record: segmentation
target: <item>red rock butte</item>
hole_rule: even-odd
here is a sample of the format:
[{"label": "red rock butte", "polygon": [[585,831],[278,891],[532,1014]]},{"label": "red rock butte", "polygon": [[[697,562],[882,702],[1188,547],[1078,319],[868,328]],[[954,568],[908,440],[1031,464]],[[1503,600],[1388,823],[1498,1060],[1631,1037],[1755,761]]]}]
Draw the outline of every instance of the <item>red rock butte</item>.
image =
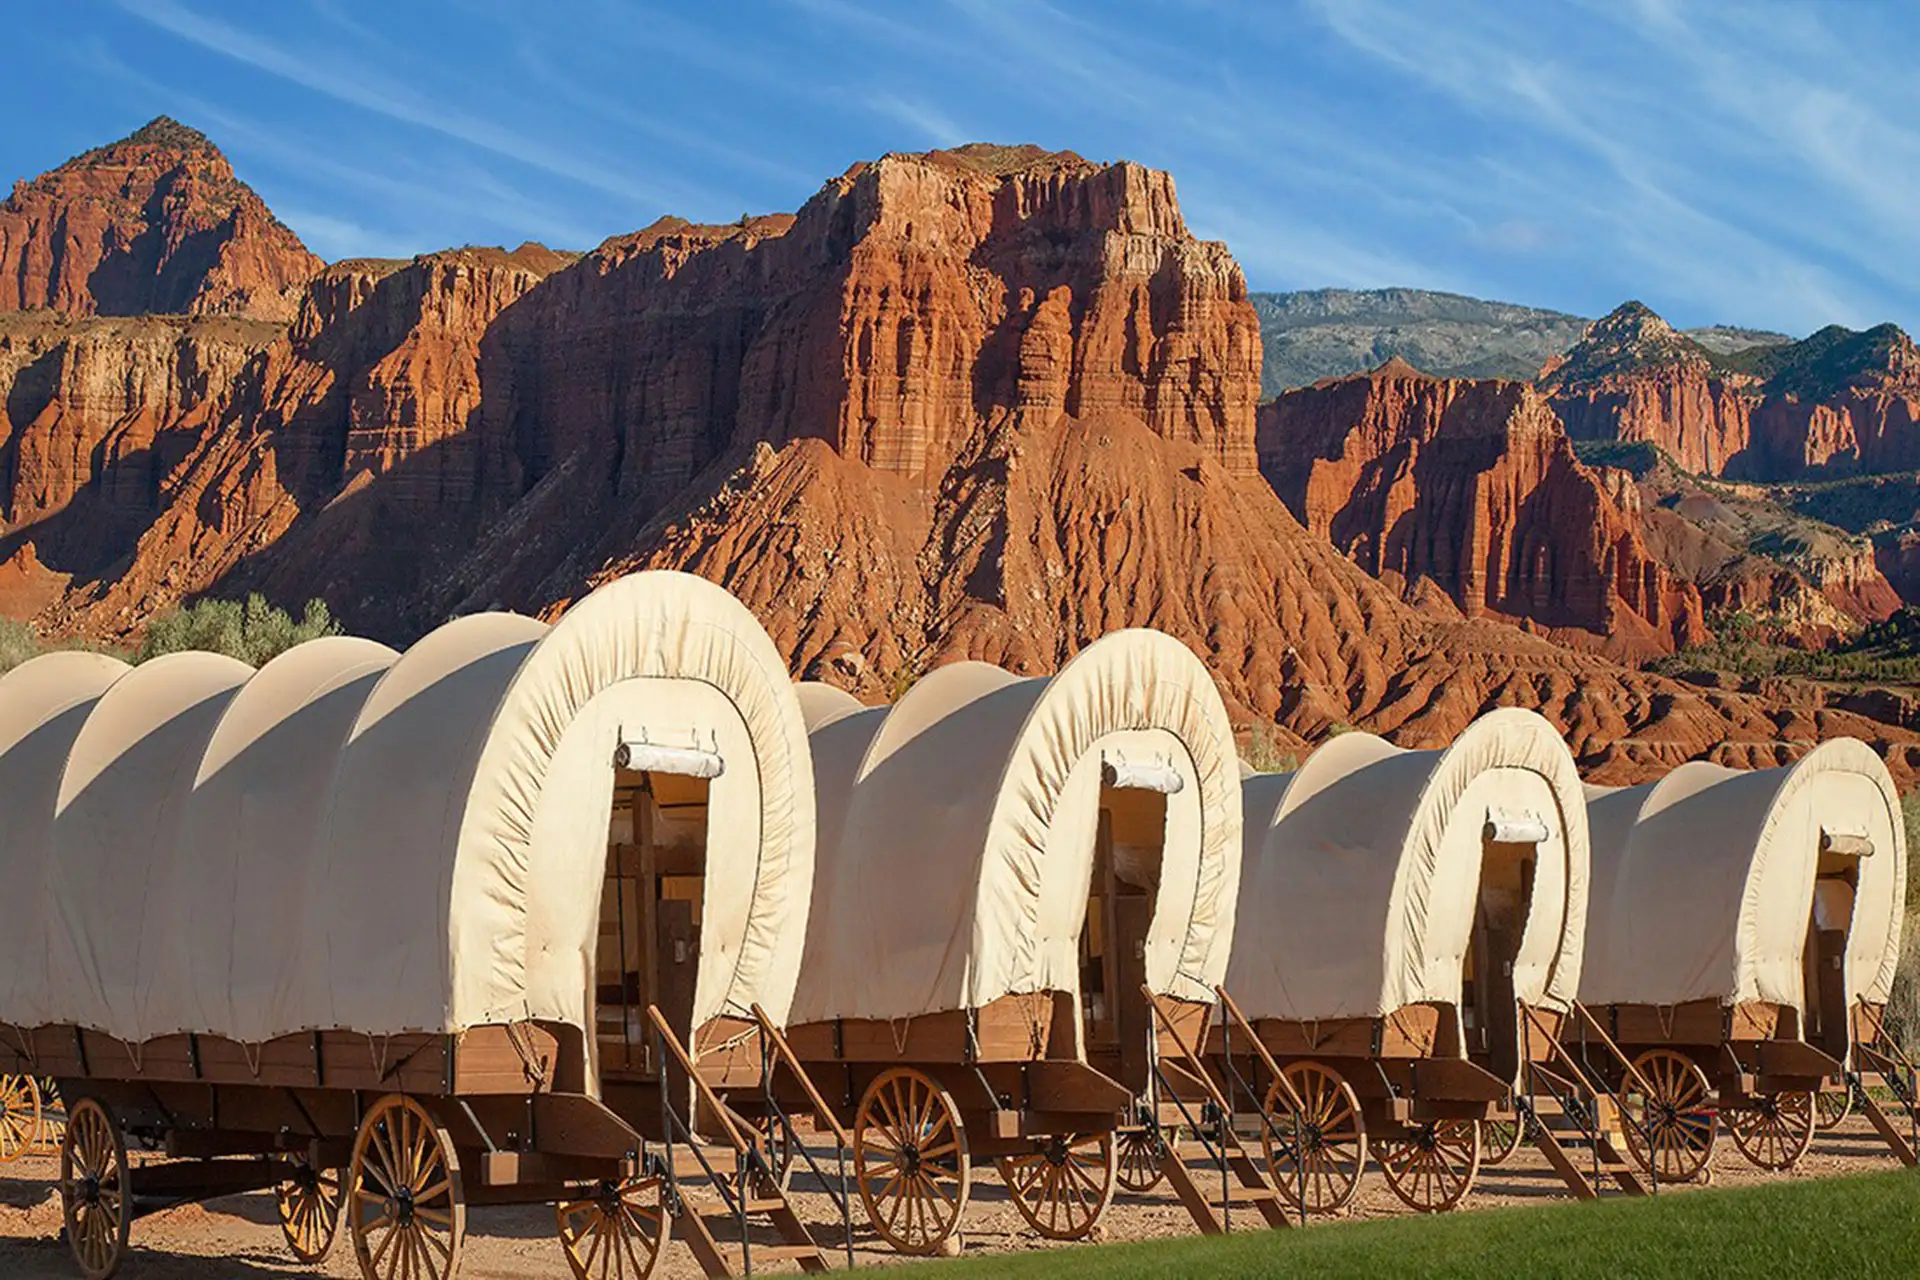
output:
[{"label": "red rock butte", "polygon": [[[722,583],[754,608],[799,673],[885,698],[940,662],[972,656],[1039,673],[1117,627],[1153,625],[1191,644],[1213,667],[1242,721],[1274,719],[1283,744],[1353,723],[1419,746],[1444,742],[1493,704],[1538,706],[1565,728],[1582,762],[1604,779],[1637,777],[1695,756],[1770,764],[1837,732],[1883,743],[1904,771],[1912,735],[1824,704],[1697,688],[1616,665],[1591,649],[1668,647],[1690,634],[1699,601],[1669,580],[1525,387],[1442,383],[1398,370],[1317,391],[1256,423],[1262,345],[1242,274],[1227,248],[1189,233],[1168,174],[1029,148],[975,146],[854,165],[794,212],[708,227],[670,218],[577,256],[528,245],[319,266],[196,133],[160,123],[88,156],[20,189],[0,220],[8,264],[94,261],[85,271],[27,269],[1,320],[0,608],[57,630],[122,638],[196,593],[260,590],[288,604],[323,595],[352,629],[403,642],[454,613],[490,606],[552,611],[606,577],[640,566],[684,567]],[[56,210],[86,211],[70,245]],[[1363,425],[1340,434],[1340,404]]]}]

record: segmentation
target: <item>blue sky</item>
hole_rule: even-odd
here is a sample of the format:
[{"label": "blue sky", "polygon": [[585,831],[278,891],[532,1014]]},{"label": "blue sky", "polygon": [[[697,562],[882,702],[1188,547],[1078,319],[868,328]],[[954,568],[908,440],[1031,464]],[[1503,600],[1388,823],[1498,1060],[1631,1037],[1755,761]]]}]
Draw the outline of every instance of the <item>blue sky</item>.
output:
[{"label": "blue sky", "polygon": [[1636,295],[1679,324],[1740,323],[1803,333],[1828,322],[1920,324],[1920,11],[1858,0],[1790,4],[1609,0],[1592,4],[1330,0],[1230,3],[1225,0],[806,0],[664,5],[602,0],[78,0],[13,8],[0,173],[28,177],[164,112],[208,132],[280,216],[322,257],[400,256],[461,243],[542,242],[581,249],[670,212],[705,221],[797,207],[826,179],[865,157],[969,141],[1030,142],[1172,170],[1191,227],[1231,245],[1255,289],[1403,285],[1454,290],[1594,315]]}]

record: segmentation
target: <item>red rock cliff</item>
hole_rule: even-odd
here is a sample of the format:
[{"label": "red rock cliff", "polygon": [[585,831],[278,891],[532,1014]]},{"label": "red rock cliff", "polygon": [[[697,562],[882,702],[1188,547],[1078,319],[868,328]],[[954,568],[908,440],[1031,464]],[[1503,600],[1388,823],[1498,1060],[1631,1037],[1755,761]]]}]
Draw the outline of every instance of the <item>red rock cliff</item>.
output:
[{"label": "red rock cliff", "polygon": [[1638,656],[1670,650],[1705,636],[1698,592],[1673,580],[1650,552],[1635,521],[1608,496],[1602,477],[1578,462],[1558,420],[1536,391],[1521,383],[1433,378],[1396,359],[1369,374],[1290,391],[1260,410],[1258,449],[1262,473],[1306,527],[1329,538],[1370,573],[1412,584],[1431,578],[1471,617],[1484,611],[1592,633],[1617,652]]},{"label": "red rock cliff", "polygon": [[290,319],[299,289],[322,265],[237,177],[225,157],[202,135],[162,116],[122,141],[82,154],[32,182],[20,182],[0,209],[0,312],[44,308],[71,315],[220,314],[274,320]]},{"label": "red rock cliff", "polygon": [[[1165,174],[1026,149],[972,148],[857,165],[795,214],[715,228],[665,221],[574,262],[536,248],[430,254],[408,263],[343,263],[311,280],[286,330],[274,329],[210,399],[159,486],[158,507],[104,571],[63,581],[38,616],[64,628],[121,637],[192,592],[262,589],[290,604],[322,594],[353,627],[405,642],[453,613],[483,607],[556,608],[600,579],[646,563],[690,568],[723,583],[755,609],[797,670],[886,697],[938,662],[970,655],[1044,672],[1104,631],[1136,623],[1163,627],[1203,654],[1241,715],[1274,716],[1291,743],[1345,722],[1436,746],[1491,704],[1518,702],[1547,709],[1602,777],[1629,778],[1701,753],[1753,763],[1820,732],[1877,733],[1869,720],[1814,708],[1785,714],[1760,699],[1653,679],[1488,620],[1442,621],[1409,605],[1297,521],[1257,471],[1255,417],[1260,345],[1240,274],[1226,250],[1187,233]],[[34,566],[43,519],[10,536],[24,574]],[[1514,599],[1538,600],[1539,576],[1498,571]],[[1527,443],[1512,484],[1555,464]]]},{"label": "red rock cliff", "polygon": [[1539,383],[1572,439],[1646,441],[1663,449],[1689,472],[1718,475],[1750,446],[1753,378],[1721,369],[1709,354],[1639,302],[1629,302],[1590,326],[1580,345],[1544,369]]},{"label": "red rock cliff", "polygon": [[1575,440],[1651,441],[1691,472],[1772,483],[1920,469],[1920,351],[1906,334],[1891,324],[1857,333],[1834,325],[1801,341],[1718,356],[1679,334],[1640,303],[1628,303],[1590,327],[1581,344],[1542,371],[1540,384]]}]

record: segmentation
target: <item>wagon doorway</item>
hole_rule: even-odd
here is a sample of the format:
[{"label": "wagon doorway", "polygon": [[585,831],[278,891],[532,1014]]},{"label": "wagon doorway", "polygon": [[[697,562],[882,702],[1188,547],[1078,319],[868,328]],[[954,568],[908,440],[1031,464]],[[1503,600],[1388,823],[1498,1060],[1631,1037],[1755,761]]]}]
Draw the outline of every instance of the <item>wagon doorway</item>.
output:
[{"label": "wagon doorway", "polygon": [[1550,837],[1546,821],[1531,813],[1493,811],[1482,830],[1481,874],[1474,904],[1474,916],[1464,964],[1462,1022],[1469,1057],[1503,1080],[1512,1081],[1519,1073],[1522,1050],[1519,1001],[1514,978],[1532,907],[1540,845]]},{"label": "wagon doorway", "polygon": [[1181,787],[1175,772],[1117,769],[1111,763],[1103,768],[1092,882],[1081,940],[1081,1009],[1089,1062],[1135,1092],[1145,1092],[1152,1067],[1153,1016],[1144,993],[1147,976],[1147,947],[1158,899],[1167,834],[1168,797]]},{"label": "wagon doorway", "polygon": [[1871,839],[1863,834],[1844,834],[1822,830],[1819,835],[1818,861],[1803,959],[1805,1020],[1803,1035],[1809,1043],[1842,1062],[1848,1059],[1851,1038],[1850,1003],[1847,997],[1847,957],[1863,858],[1874,852]]},{"label": "wagon doorway", "polygon": [[707,752],[624,746],[617,754],[598,938],[595,1019],[601,1074],[607,1081],[651,1080],[658,1071],[648,1007],[655,1004],[683,1041],[689,1036],[697,991],[707,863],[711,780],[720,774],[719,756]]}]

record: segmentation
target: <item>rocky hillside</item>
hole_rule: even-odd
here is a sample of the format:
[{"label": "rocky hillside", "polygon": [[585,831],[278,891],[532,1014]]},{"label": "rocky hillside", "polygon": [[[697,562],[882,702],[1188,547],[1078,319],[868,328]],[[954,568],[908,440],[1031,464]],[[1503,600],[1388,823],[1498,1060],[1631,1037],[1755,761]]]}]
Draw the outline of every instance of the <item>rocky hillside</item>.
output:
[{"label": "rocky hillside", "polygon": [[243,182],[204,135],[161,116],[121,141],[81,154],[32,182],[18,182],[0,210],[0,311],[50,309],[66,315],[217,314],[273,320],[291,319],[299,289],[322,265]]},{"label": "rocky hillside", "polygon": [[1487,613],[1538,623],[1569,643],[1600,647],[1630,660],[1651,657],[1706,638],[1699,591],[1671,575],[1649,549],[1636,518],[1618,507],[1599,476],[1579,462],[1565,431],[1539,394],[1522,382],[1433,378],[1396,359],[1367,374],[1292,391],[1260,409],[1258,440],[1261,470],[1297,518],[1339,547],[1370,573],[1416,594],[1424,582],[1436,585],[1469,617]]},{"label": "rocky hillside", "polygon": [[1677,332],[1647,308],[1634,301],[1594,324],[1579,344],[1544,370],[1540,383],[1575,439],[1643,441],[1659,446],[1689,472],[1762,482],[1792,482],[1920,469],[1920,351],[1903,331],[1889,324],[1859,333],[1832,325],[1803,340],[1721,353]]},{"label": "rocky hillside", "polygon": [[1623,512],[1638,523],[1653,554],[1674,577],[1695,585],[1710,619],[1744,615],[1771,641],[1809,648],[1829,646],[1891,616],[1902,606],[1902,594],[1881,569],[1872,540],[1792,509],[1785,494],[1769,487],[1726,483],[1691,475],[1652,444],[1586,444],[1576,449],[1593,467]]},{"label": "rocky hillside", "polygon": [[[1630,778],[1693,756],[1772,762],[1831,732],[1886,741],[1902,771],[1913,736],[1812,697],[1694,687],[1616,665],[1434,597],[1409,602],[1300,523],[1259,471],[1256,418],[1261,362],[1258,319],[1229,250],[1188,233],[1167,174],[1030,148],[971,147],[854,165],[795,212],[715,227],[665,220],[577,258],[530,246],[334,265],[307,280],[286,322],[11,318],[0,439],[0,578],[9,608],[60,629],[121,636],[193,593],[259,589],[287,603],[321,593],[351,628],[405,642],[451,614],[489,605],[552,611],[605,577],[642,565],[684,566],[724,583],[757,610],[798,671],[881,698],[941,661],[973,655],[1043,672],[1103,631],[1133,623],[1164,627],[1206,656],[1242,719],[1271,718],[1298,740],[1350,723],[1421,744],[1443,743],[1486,706],[1518,702],[1554,716],[1597,777]],[[1531,454],[1487,473],[1516,487],[1566,463]],[[1519,576],[1524,599],[1552,600],[1559,551]],[[1490,482],[1455,473],[1436,481],[1460,489]]]},{"label": "rocky hillside", "polygon": [[[1263,395],[1269,399],[1288,389],[1363,372],[1397,357],[1424,371],[1444,377],[1531,380],[1546,363],[1579,343],[1590,321],[1564,313],[1425,290],[1394,288],[1363,291],[1332,289],[1250,295],[1260,318],[1264,352]],[[1686,335],[1704,348],[1723,354],[1788,341],[1785,335],[1726,326],[1688,330]]]}]

